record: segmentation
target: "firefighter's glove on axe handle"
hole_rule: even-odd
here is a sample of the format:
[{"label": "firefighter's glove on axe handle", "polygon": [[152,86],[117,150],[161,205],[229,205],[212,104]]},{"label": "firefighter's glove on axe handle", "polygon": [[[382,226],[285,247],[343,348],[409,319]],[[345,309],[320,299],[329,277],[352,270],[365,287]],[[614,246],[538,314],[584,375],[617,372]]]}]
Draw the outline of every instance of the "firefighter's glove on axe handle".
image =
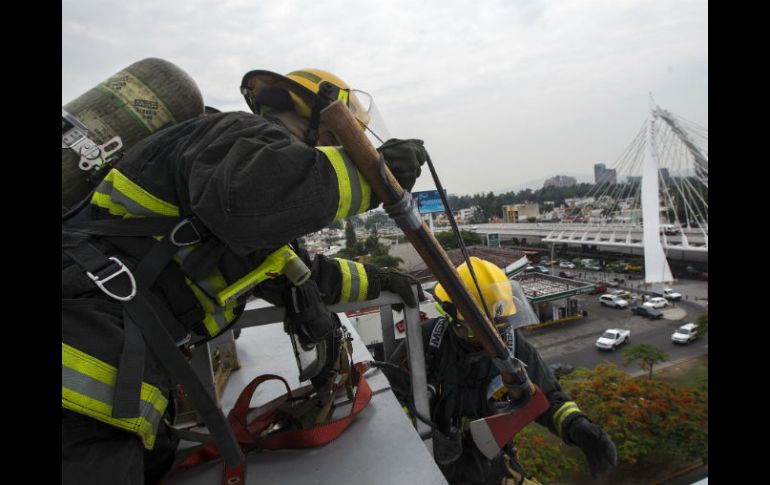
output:
[{"label": "firefighter's glove on axe handle", "polygon": [[[403,140],[394,138],[387,141],[376,149],[384,157],[385,163],[401,186],[406,190],[411,190],[421,173],[421,167],[426,161],[428,157],[428,153],[424,147],[424,141],[417,139],[411,139]],[[370,207],[377,207],[381,202],[372,191],[371,198],[371,203]]]}]

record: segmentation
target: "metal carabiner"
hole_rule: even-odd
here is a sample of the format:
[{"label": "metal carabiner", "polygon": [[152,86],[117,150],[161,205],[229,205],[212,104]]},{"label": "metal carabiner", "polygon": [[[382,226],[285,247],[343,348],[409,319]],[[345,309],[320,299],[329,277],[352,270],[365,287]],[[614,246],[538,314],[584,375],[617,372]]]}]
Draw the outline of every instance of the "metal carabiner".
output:
[{"label": "metal carabiner", "polygon": [[[129,269],[121,261],[115,257],[110,257],[108,258],[118,264],[119,268],[113,273],[105,277],[101,278],[95,275],[90,272],[86,272],[87,276],[93,280],[94,282],[104,293],[113,298],[120,301],[130,301],[136,294],[137,288],[135,280],[133,275]],[[107,282],[120,275],[121,273],[125,273],[128,277],[131,283],[131,293],[127,296],[119,296],[107,289],[105,285]]]}]

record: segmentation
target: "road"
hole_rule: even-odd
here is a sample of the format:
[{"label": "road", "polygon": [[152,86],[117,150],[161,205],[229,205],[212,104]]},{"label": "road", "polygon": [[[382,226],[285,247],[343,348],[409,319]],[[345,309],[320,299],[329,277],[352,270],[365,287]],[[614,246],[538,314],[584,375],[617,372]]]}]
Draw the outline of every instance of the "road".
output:
[{"label": "road", "polygon": [[[667,364],[708,353],[708,335],[687,345],[675,344],[671,342],[671,336],[673,332],[682,322],[673,323],[663,322],[660,327],[641,333],[632,332],[630,344],[643,343],[654,345],[664,350],[668,355]],[[594,343],[599,334],[575,341],[564,348],[574,347],[575,351],[544,359],[548,364],[559,363],[582,367],[592,368],[602,361],[609,361],[623,368],[622,346],[614,351],[602,351],[595,348]],[[635,364],[631,364],[623,370],[632,375],[643,370]]]},{"label": "road", "polygon": [[[631,330],[631,343],[649,343],[662,349],[669,355],[667,361],[658,365],[665,365],[708,353],[708,334],[687,345],[674,344],[670,339],[674,330],[685,323],[691,322],[705,311],[705,302],[681,301],[663,309],[664,318],[652,321],[631,313],[629,309],[616,309],[601,306],[598,302],[598,295],[582,295],[577,298],[582,308],[588,312],[588,316],[581,319],[536,330],[524,330],[523,336],[534,345],[548,364],[561,363],[583,367],[592,368],[605,360],[616,364],[631,375],[642,371],[635,363],[623,368],[622,361],[622,347],[614,351],[599,351],[594,345],[596,340],[603,331],[610,328],[621,328]],[[699,294],[704,290],[691,283],[687,289],[693,294]]]}]

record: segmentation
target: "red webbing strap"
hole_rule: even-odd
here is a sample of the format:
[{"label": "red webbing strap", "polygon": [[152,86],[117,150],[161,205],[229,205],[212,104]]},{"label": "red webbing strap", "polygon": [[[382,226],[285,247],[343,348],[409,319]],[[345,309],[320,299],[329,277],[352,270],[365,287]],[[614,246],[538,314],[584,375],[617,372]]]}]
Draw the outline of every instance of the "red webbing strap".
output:
[{"label": "red webbing strap", "polygon": [[[228,416],[228,420],[238,441],[244,451],[259,449],[296,449],[313,447],[326,444],[337,438],[350,424],[353,420],[371,401],[372,391],[362,374],[368,369],[365,363],[359,363],[355,365],[358,374],[358,383],[350,414],[337,420],[307,429],[281,432],[261,438],[260,433],[276,421],[280,405],[289,400],[308,395],[312,390],[312,386],[305,386],[292,392],[287,382],[278,375],[263,375],[256,378],[244,388]],[[279,380],[283,382],[287,390],[286,394],[270,402],[269,409],[249,422],[247,416],[256,409],[264,409],[267,405],[260,408],[250,408],[250,401],[258,385],[270,380]],[[219,453],[214,443],[206,443],[177,465],[173,469],[186,469],[219,458]],[[224,483],[230,485],[245,483],[245,464],[232,469],[224,467]]]},{"label": "red webbing strap", "polygon": [[[314,447],[329,443],[338,437],[349,425],[358,414],[367,406],[371,399],[372,393],[371,389],[363,376],[359,375],[359,380],[350,414],[346,416],[328,423],[307,429],[283,432],[268,436],[256,442],[254,447],[260,449],[293,449]],[[360,374],[367,369],[363,363],[358,363],[356,367]]]}]

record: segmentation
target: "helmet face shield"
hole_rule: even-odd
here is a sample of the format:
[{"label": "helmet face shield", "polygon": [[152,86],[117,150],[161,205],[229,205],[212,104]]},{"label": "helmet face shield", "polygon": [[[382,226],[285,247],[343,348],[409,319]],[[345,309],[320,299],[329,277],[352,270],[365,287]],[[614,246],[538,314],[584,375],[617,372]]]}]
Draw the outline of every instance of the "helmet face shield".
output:
[{"label": "helmet face shield", "polygon": [[539,319],[533,309],[526,297],[520,283],[517,281],[510,281],[513,293],[513,299],[517,307],[517,311],[510,321],[511,328],[514,329],[540,323]]},{"label": "helmet face shield", "polygon": [[354,116],[365,129],[367,136],[374,146],[378,146],[391,138],[389,131],[371,95],[364,91],[351,89],[349,99],[348,106]]}]

